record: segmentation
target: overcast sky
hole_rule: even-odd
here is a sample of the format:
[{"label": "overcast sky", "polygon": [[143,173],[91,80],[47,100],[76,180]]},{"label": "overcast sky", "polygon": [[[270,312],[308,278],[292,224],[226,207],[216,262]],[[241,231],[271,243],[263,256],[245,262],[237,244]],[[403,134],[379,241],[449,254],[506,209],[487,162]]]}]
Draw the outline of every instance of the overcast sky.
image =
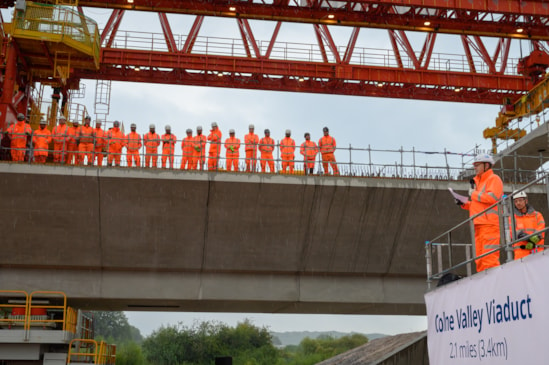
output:
[{"label": "overcast sky", "polygon": [[[500,106],[490,105],[392,99],[216,88],[113,82],[109,120],[121,120],[129,131],[129,123],[137,123],[139,133],[145,133],[150,123],[157,124],[157,131],[162,133],[165,125],[169,123],[178,139],[183,138],[185,129],[202,125],[207,133],[211,122],[218,122],[225,139],[231,127],[242,140],[249,123],[256,124],[256,131],[261,137],[263,129],[270,128],[273,139],[281,139],[285,130],[290,128],[297,144],[301,144],[304,132],[310,132],[314,141],[321,137],[322,127],[328,126],[339,147],[354,147],[396,150],[402,147],[407,150],[414,148],[419,151],[449,151],[458,153],[470,151],[476,144],[488,149],[491,145],[481,137],[485,128],[494,126]],[[337,331],[393,334],[426,329],[425,317],[394,316],[229,314],[126,312],[131,323],[147,335],[163,324],[175,324],[179,322],[190,325],[196,320],[217,320],[233,325],[247,317],[258,326],[266,326],[275,331]],[[127,13],[119,30],[143,30],[161,33],[157,14]],[[240,38],[235,20],[206,18],[200,34],[217,37]],[[312,25],[284,24],[278,37],[279,41],[313,44],[315,40]],[[390,43],[385,30],[363,30],[356,46],[390,50]],[[440,35],[434,52],[462,54],[461,43],[457,37],[450,39]],[[169,15],[174,34],[188,34],[194,16]],[[275,23],[252,21],[252,26],[256,39],[269,41]],[[102,9],[85,9],[85,14],[97,21],[102,29],[111,11]],[[76,101],[84,103],[92,114],[95,81],[86,81],[86,97]],[[330,28],[337,44],[343,46],[347,44],[350,29]],[[419,50],[424,34],[409,37]],[[367,154],[355,152],[353,161],[367,162]],[[348,152],[337,154],[338,160],[348,160]],[[394,153],[387,159],[396,161],[401,158]],[[418,244],[418,251],[423,249],[422,244]],[[511,54],[517,54],[516,46]]]}]

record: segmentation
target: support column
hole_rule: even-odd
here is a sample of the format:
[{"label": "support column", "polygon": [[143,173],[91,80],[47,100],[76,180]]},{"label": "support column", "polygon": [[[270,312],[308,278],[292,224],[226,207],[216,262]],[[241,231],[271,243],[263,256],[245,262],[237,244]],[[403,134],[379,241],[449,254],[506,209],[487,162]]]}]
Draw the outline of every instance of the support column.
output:
[{"label": "support column", "polygon": [[15,48],[12,42],[9,42],[6,54],[6,59],[5,72],[2,87],[2,95],[0,99],[0,128],[5,129],[9,121],[13,121],[16,122],[16,111],[13,105],[13,101],[14,89],[17,75],[16,58],[17,57]]}]

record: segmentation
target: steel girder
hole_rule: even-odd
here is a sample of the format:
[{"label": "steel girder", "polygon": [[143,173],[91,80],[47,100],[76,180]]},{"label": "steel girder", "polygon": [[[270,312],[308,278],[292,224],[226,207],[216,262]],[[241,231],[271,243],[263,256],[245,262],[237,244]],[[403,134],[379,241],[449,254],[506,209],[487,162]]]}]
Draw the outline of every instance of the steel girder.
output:
[{"label": "steel girder", "polygon": [[[517,75],[515,70],[507,70],[511,38],[531,37],[536,49],[544,49],[549,35],[545,14],[549,14],[549,5],[541,1],[493,0],[468,2],[447,0],[431,1],[372,1],[364,0],[335,2],[311,0],[291,1],[287,0],[235,2],[231,1],[149,0],[135,0],[129,5],[127,0],[103,1],[80,1],[79,6],[105,7],[114,9],[101,36],[102,44],[101,68],[95,76],[92,70],[74,69],[74,78],[106,79],[244,88],[406,98],[500,104],[504,98],[516,100],[535,85],[540,79]],[[113,48],[113,41],[126,9],[158,11],[167,51],[163,52]],[[194,47],[205,15],[235,17],[239,28],[246,55],[223,56],[201,52]],[[271,55],[282,22],[312,23],[322,59],[313,62],[273,59]],[[353,64],[353,54],[361,27],[376,27],[388,29],[396,65],[382,67],[375,65]],[[431,59],[438,32],[460,34],[466,66],[462,71],[433,69]],[[198,14],[184,45],[177,45],[165,12],[175,13]],[[267,50],[260,49],[247,19],[278,20]],[[345,50],[340,54],[327,25],[355,25]],[[415,51],[408,39],[405,30],[417,30],[425,32],[426,38],[421,50]],[[500,38],[494,54],[490,55],[479,35],[496,35]],[[522,34],[517,33],[517,27],[524,27]]]},{"label": "steel girder", "polygon": [[244,1],[222,0],[205,1],[187,0],[134,0],[131,4],[126,0],[80,0],[78,5],[86,7],[102,7],[106,8],[229,17],[252,19],[360,27],[442,33],[516,38],[535,40],[549,40],[549,3],[542,0],[477,0],[473,1],[453,0],[395,0],[391,1],[357,0],[324,1],[320,0],[274,0],[270,1],[254,0]]},{"label": "steel girder", "polygon": [[75,71],[75,75],[81,78],[175,84],[225,87],[350,95],[448,101],[491,104],[500,104],[505,97],[514,99],[519,96],[526,87],[526,80],[519,76],[491,75],[476,75],[424,70],[408,70],[404,72],[394,69],[380,67],[349,65],[338,65],[318,63],[246,58],[237,59],[223,56],[187,54],[183,53],[155,52],[121,49],[102,49],[102,68],[97,72],[85,70]]}]

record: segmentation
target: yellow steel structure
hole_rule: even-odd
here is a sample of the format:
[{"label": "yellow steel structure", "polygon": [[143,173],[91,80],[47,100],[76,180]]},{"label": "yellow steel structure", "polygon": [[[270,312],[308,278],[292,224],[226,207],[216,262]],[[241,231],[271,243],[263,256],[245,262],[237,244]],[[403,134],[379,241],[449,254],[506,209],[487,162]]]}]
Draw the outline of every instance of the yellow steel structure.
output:
[{"label": "yellow steel structure", "polygon": [[508,129],[509,124],[512,120],[537,114],[541,112],[549,106],[549,74],[531,90],[514,103],[508,102],[503,106],[496,119],[496,127],[488,128],[483,131],[484,139],[492,138],[494,153],[496,153],[496,139],[511,139],[518,140],[526,135],[526,131],[521,129]]},{"label": "yellow steel structure", "polygon": [[[76,7],[68,7],[57,5],[27,2],[25,11],[16,11],[14,17],[14,23],[9,27],[12,37],[16,39],[21,52],[27,56],[29,66],[33,75],[53,78],[52,84],[64,85],[70,74],[71,67],[75,67],[99,70],[100,56],[100,38],[97,23],[79,12]],[[35,52],[38,48],[44,52]]]}]

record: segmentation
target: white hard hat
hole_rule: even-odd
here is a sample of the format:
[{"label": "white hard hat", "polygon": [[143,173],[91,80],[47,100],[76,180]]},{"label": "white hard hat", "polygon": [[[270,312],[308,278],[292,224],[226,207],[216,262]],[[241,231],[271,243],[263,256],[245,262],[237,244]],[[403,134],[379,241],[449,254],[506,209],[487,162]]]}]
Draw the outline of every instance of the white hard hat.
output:
[{"label": "white hard hat", "polygon": [[285,134],[291,134],[291,130],[287,129],[285,132]]},{"label": "white hard hat", "polygon": [[521,191],[517,193],[513,193],[513,199],[523,198],[527,198],[527,195],[525,191]]},{"label": "white hard hat", "polygon": [[202,126],[197,126],[197,128],[195,129],[202,131],[203,127],[202,129]]},{"label": "white hard hat", "polygon": [[217,127],[218,126],[216,122],[212,122],[211,127],[214,128],[212,127]]},{"label": "white hard hat", "polygon": [[186,133],[192,133],[192,129],[186,129]]},{"label": "white hard hat", "polygon": [[165,128],[165,130],[171,130],[171,126],[170,125],[166,125]]},{"label": "white hard hat", "polygon": [[57,119],[62,120],[66,120],[66,117],[63,115],[62,115]]},{"label": "white hard hat", "polygon": [[48,124],[47,123],[45,119],[41,119],[39,124],[42,125]]},{"label": "white hard hat", "polygon": [[249,129],[255,129],[254,125],[252,124],[250,124],[249,127]]},{"label": "white hard hat", "polygon": [[234,134],[235,132],[235,130],[234,129],[230,129],[229,132],[229,134]]},{"label": "white hard hat", "polygon": [[475,156],[474,163],[489,163],[492,165],[494,165],[494,160],[491,155],[484,153],[482,154],[477,154],[479,155]]},{"label": "white hard hat", "polygon": [[155,124],[150,124],[149,127],[151,129],[155,129]]}]

